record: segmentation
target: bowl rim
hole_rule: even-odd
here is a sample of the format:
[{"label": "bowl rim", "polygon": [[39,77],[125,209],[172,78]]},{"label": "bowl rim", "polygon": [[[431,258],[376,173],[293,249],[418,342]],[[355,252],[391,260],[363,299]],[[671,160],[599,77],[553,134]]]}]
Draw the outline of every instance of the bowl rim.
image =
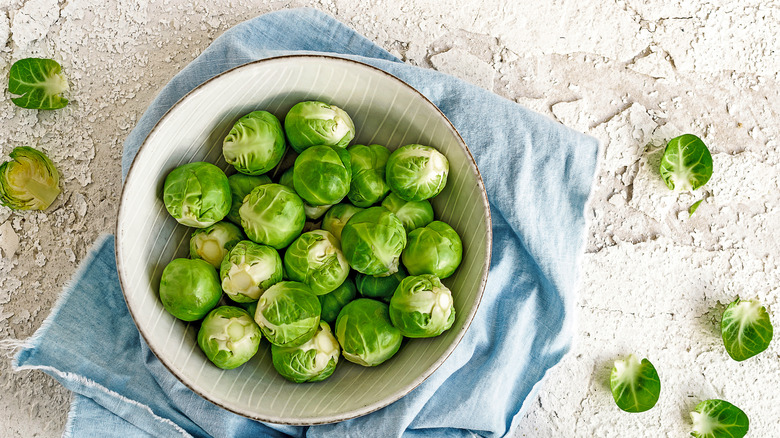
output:
[{"label": "bowl rim", "polygon": [[[302,426],[321,425],[344,421],[366,415],[390,405],[408,394],[431,376],[449,357],[459,344],[470,326],[483,298],[490,268],[492,251],[492,220],[490,206],[482,177],[473,155],[462,137],[452,123],[438,107],[422,93],[398,77],[375,66],[352,59],[328,54],[292,54],[267,57],[241,64],[230,68],[211,77],[194,87],[171,105],[155,124],[144,139],[133,158],[121,190],[115,226],[116,244],[114,249],[119,281],[127,308],[136,327],[149,349],[166,369],[183,385],[205,400],[232,413],[254,420],[282,425]],[[230,406],[226,403],[196,389],[175,372],[151,344],[147,335],[137,321],[135,314],[129,303],[123,271],[123,260],[120,255],[123,244],[120,231],[120,224],[127,209],[124,202],[127,184],[131,179],[138,157],[152,135],[176,108],[209,83],[240,69],[259,64],[264,64],[291,59],[315,59],[330,62],[342,62],[351,64],[355,67],[368,69],[390,78],[409,90],[441,116],[465,153],[475,174],[485,212],[486,238],[486,251],[483,268],[476,298],[476,304],[466,316],[465,323],[442,355],[430,366],[410,383],[400,389],[390,396],[357,409],[334,415],[328,415],[304,421],[259,415],[255,412]]]}]

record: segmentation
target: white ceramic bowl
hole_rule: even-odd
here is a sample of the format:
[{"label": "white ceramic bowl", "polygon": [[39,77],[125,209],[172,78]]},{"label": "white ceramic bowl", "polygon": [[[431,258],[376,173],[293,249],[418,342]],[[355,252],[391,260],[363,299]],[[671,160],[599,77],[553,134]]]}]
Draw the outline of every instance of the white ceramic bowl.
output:
[{"label": "white ceramic bowl", "polygon": [[[489,205],[477,166],[459,134],[438,108],[417,91],[388,73],[362,63],[334,57],[301,55],[272,58],[234,68],[202,84],[179,101],[156,125],[136,155],[124,186],[118,218],[116,252],[119,274],[127,305],[141,334],[157,357],[181,382],[204,398],[224,408],[253,419],[283,424],[309,425],[341,421],[372,412],[394,402],[424,381],[452,352],[468,328],[481,299],[489,267],[491,240]],[[437,217],[453,226],[464,242],[463,263],[453,276],[443,281],[453,292],[456,314],[454,326],[438,338],[409,340],[393,358],[378,367],[364,368],[342,359],[332,377],[320,383],[295,384],[284,380],[272,367],[269,344],[264,340],[257,356],[236,370],[223,371],[209,362],[196,343],[197,325],[178,321],[164,310],[157,294],[162,270],[171,259],[188,256],[189,228],[177,224],[168,214],[161,199],[164,177],[178,165],[195,161],[207,161],[229,170],[221,155],[221,142],[237,119],[251,111],[263,109],[274,113],[280,120],[295,103],[306,100],[319,100],[341,106],[353,119],[357,130],[353,144],[381,144],[393,149],[412,142],[434,146],[446,155],[450,163],[449,181],[443,192],[432,201]]]}]

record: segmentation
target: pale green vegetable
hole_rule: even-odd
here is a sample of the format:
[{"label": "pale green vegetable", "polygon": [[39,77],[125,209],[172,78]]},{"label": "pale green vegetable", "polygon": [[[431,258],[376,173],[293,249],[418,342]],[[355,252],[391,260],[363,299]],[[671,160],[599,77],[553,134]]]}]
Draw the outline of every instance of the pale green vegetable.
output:
[{"label": "pale green vegetable", "polygon": [[372,298],[380,300],[389,303],[392,296],[401,282],[408,274],[400,265],[398,271],[392,275],[384,276],[374,276],[358,273],[355,278],[355,281],[357,289],[363,297]]},{"label": "pale green vegetable", "polygon": [[237,171],[250,175],[261,175],[273,169],[283,158],[286,148],[284,133],[280,122],[274,115],[266,111],[254,111],[240,118],[234,125],[223,141],[223,155],[227,163],[233,165]]},{"label": "pale green vegetable", "polygon": [[435,221],[424,227],[416,229],[409,233],[407,245],[402,254],[401,259],[410,275],[432,274],[442,279],[449,277],[453,274],[462,261],[462,242],[456,231],[446,223],[439,221]]},{"label": "pale green vegetable", "polygon": [[179,258],[171,261],[165,268],[162,274],[159,291],[160,298],[164,308],[176,318],[186,321],[193,321],[201,319],[216,306],[222,294],[216,270],[208,263],[199,259],[191,259]]},{"label": "pale green vegetable", "polygon": [[773,337],[773,328],[766,308],[756,301],[744,300],[737,298],[734,302],[730,303],[722,315],[721,328],[722,338],[727,352],[731,358],[737,361],[743,361],[756,355],[767,349]]},{"label": "pale green vegetable", "polygon": [[400,220],[388,210],[382,207],[371,207],[352,216],[343,229],[341,239],[342,250],[347,261],[352,268],[363,274],[385,276],[397,272],[400,256],[407,243],[406,233]]},{"label": "pale green vegetable", "polygon": [[740,409],[734,405],[723,400],[711,399],[699,403],[690,414],[693,424],[693,429],[690,434],[697,438],[741,438],[745,436],[749,429],[749,420],[746,414]]},{"label": "pale green vegetable", "polygon": [[403,337],[398,329],[392,325],[389,314],[387,304],[367,298],[361,298],[348,303],[340,312],[335,325],[336,337],[342,348],[344,358],[354,363],[364,366],[376,366],[391,358],[400,348]]},{"label": "pale green vegetable", "polygon": [[400,219],[404,226],[405,230],[409,233],[418,228],[423,227],[434,221],[434,212],[431,204],[429,200],[417,201],[407,201],[402,199],[394,193],[391,193],[383,200],[381,205],[391,211]]},{"label": "pale green vegetable", "polygon": [[400,331],[403,336],[411,338],[424,338],[437,336],[452,327],[455,317],[454,302],[450,291],[436,276],[427,274],[416,276],[409,276],[403,279],[390,300],[389,313],[392,323]]},{"label": "pale green vegetable", "polygon": [[[329,210],[332,205],[311,205],[305,201],[303,203],[304,207],[304,211],[307,219],[314,220],[318,219],[324,215]],[[290,168],[281,175],[279,184],[286,186],[295,191],[293,175],[294,175],[294,168]]]},{"label": "pale green vegetable", "polygon": [[713,161],[709,150],[699,137],[691,134],[685,134],[671,140],[667,145],[662,156],[660,167],[660,174],[668,188],[672,190],[683,191],[695,190],[707,183],[713,172]]},{"label": "pale green vegetable", "polygon": [[198,344],[210,361],[220,368],[225,369],[233,369],[245,363],[257,353],[262,337],[260,329],[247,311],[238,307],[222,306],[214,309],[205,317],[198,332]]},{"label": "pale green vegetable", "polygon": [[198,228],[204,228],[210,226],[224,218],[230,210],[232,199],[228,179],[224,172],[215,165],[204,162],[194,162],[177,167],[168,174],[164,182],[163,200],[168,212],[182,225]]},{"label": "pale green vegetable", "polygon": [[386,196],[390,189],[385,180],[385,167],[391,152],[385,147],[377,144],[367,145],[353,145],[347,149],[350,154],[352,170],[352,178],[349,191],[347,195],[351,203],[358,207],[368,207],[381,201]]},{"label": "pale green vegetable", "polygon": [[314,336],[318,327],[321,313],[320,302],[308,286],[303,283],[291,281],[284,281],[275,284],[265,291],[259,299],[255,315],[255,320],[266,338],[274,345],[285,347],[292,347],[302,345]]},{"label": "pale green vegetable", "polygon": [[416,144],[411,144],[396,149],[389,157],[386,168],[386,180],[392,191],[401,198],[408,201],[422,201],[436,196],[443,190],[447,182],[449,170],[449,162],[445,156],[432,147]]},{"label": "pale green vegetable", "polygon": [[54,60],[38,58],[25,58],[17,61],[10,67],[8,92],[19,97],[11,97],[11,101],[16,105],[23,108],[49,110],[64,108],[69,100],[62,96],[69,88],[67,81],[61,73],[61,65]]},{"label": "pale green vegetable", "polygon": [[279,180],[279,184],[283,185],[295,191],[294,182],[294,167],[291,167],[285,171],[281,176]]},{"label": "pale green vegetable", "polygon": [[284,129],[291,146],[299,153],[312,146],[319,145],[330,145],[345,148],[354,137],[355,131],[353,122],[346,112],[335,106],[316,101],[299,102],[289,110],[284,121]]},{"label": "pale green vegetable", "polygon": [[192,234],[190,240],[190,258],[197,259],[202,259],[206,261],[216,268],[219,268],[225,256],[237,243],[245,238],[243,231],[238,227],[232,223],[221,221],[209,227],[195,230]]},{"label": "pale green vegetable", "polygon": [[293,180],[296,193],[306,202],[313,206],[331,205],[340,202],[349,192],[352,174],[350,156],[348,150],[324,145],[310,147],[301,153],[296,159],[294,165]]},{"label": "pale green vegetable", "polygon": [[303,234],[292,243],[286,250],[284,257],[284,266],[287,277],[291,280],[303,282],[309,286],[315,295],[321,295],[329,293],[339,287],[347,278],[350,268],[341,250],[339,241],[331,234],[324,230],[314,230]]},{"label": "pale green vegetable", "polygon": [[265,184],[269,184],[272,182],[270,178],[264,175],[255,176],[251,175],[246,175],[242,173],[238,173],[228,177],[228,180],[231,193],[231,207],[226,219],[240,226],[241,222],[239,211],[245,197],[257,186]]},{"label": "pale green vegetable", "polygon": [[343,228],[352,216],[363,209],[346,203],[333,205],[325,214],[322,220],[322,228],[334,235],[337,239],[341,240],[341,233]]},{"label": "pale green vegetable", "polygon": [[332,375],[337,365],[340,354],[339,344],[333,335],[329,326],[326,322],[320,322],[317,332],[310,340],[300,346],[292,347],[280,347],[273,344],[271,348],[273,367],[286,379],[296,383],[321,381]]},{"label": "pale green vegetable", "polygon": [[633,355],[629,355],[626,359],[615,361],[610,378],[610,386],[613,397],[619,408],[627,412],[635,413],[647,411],[655,405],[660,397],[661,385],[660,379],[655,368],[649,360],[643,358],[641,362]]},{"label": "pale green vegetable", "polygon": [[294,191],[282,185],[276,184],[265,184],[256,187],[245,197],[244,202],[239,211],[242,226],[246,234],[252,241],[270,246],[276,249],[283,249],[302,233],[306,218],[302,199]]},{"label": "pale green vegetable", "polygon": [[322,310],[321,315],[321,320],[333,325],[342,308],[348,303],[355,299],[357,294],[355,285],[352,279],[347,278],[340,286],[333,291],[323,295],[318,296],[320,301]]},{"label": "pale green vegetable", "polygon": [[15,147],[9,156],[13,161],[4,162],[0,167],[0,204],[15,210],[44,210],[52,204],[60,192],[59,185],[59,174],[55,166],[45,154],[31,147]]},{"label": "pale green vegetable", "polygon": [[262,293],[273,285],[283,280],[283,268],[282,261],[277,251],[272,247],[245,240],[235,245],[224,258],[220,267],[221,287],[231,300],[241,303],[257,301]]}]

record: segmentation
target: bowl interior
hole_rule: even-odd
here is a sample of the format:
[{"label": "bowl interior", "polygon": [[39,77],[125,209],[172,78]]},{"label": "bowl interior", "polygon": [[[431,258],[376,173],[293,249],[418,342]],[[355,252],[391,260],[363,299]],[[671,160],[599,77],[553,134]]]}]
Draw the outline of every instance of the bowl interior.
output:
[{"label": "bowl interior", "polygon": [[[320,56],[290,56],[263,60],[233,69],[201,85],[181,100],[161,119],[138,152],[124,187],[117,226],[117,259],[122,287],[133,318],[152,351],[184,384],[210,401],[239,414],[259,420],[285,424],[317,424],[344,420],[374,411],[400,398],[427,378],[453,350],[469,325],[481,297],[489,266],[490,222],[487,200],[477,168],[458,133],[436,107],[411,87],[381,70],[349,60]],[[249,363],[228,372],[213,366],[197,346],[197,324],[178,321],[164,310],[157,295],[162,270],[172,258],[187,257],[190,229],[180,225],[168,215],[161,198],[164,177],[175,167],[193,161],[209,161],[228,171],[221,153],[221,142],[237,119],[254,110],[268,110],[281,119],[297,101],[319,100],[335,104],[348,112],[356,124],[356,137],[352,144],[381,144],[393,149],[409,143],[429,144],[443,152],[450,161],[450,177],[444,192],[432,201],[438,218],[452,225],[464,243],[463,261],[456,274],[444,281],[453,293],[457,318],[451,330],[436,338],[405,341],[398,354],[380,366],[367,369],[342,359],[334,374],[324,382],[309,384],[292,384],[277,374],[272,365],[269,344],[264,340],[257,355]]]}]

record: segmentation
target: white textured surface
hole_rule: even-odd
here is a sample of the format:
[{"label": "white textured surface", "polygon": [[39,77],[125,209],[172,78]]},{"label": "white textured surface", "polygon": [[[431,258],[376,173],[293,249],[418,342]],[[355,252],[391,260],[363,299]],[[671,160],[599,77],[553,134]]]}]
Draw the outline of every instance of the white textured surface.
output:
[{"label": "white textured surface", "polygon": [[[260,4],[246,0],[183,1],[91,0],[0,0],[0,76],[5,77],[12,61],[27,56],[55,57],[71,79],[72,103],[64,110],[37,113],[13,107],[4,88],[0,101],[0,152],[4,157],[15,146],[32,144],[47,151],[62,173],[63,193],[47,213],[16,214],[0,207],[0,338],[25,338],[45,319],[58,293],[99,233],[113,230],[119,188],[121,144],[159,88],[228,27],[261,13],[285,7],[312,6],[330,13],[411,64],[440,69],[477,84],[600,138],[606,147],[588,215],[590,222],[579,304],[579,329],[574,350],[547,378],[516,429],[517,437],[684,436],[690,428],[687,412],[701,398],[720,397],[734,402],[750,416],[753,437],[774,436],[780,419],[780,349],[777,339],[764,354],[739,364],[726,357],[717,329],[720,307],[736,295],[763,300],[778,327],[780,299],[780,161],[778,125],[780,118],[780,4],[758,0],[614,0],[556,0],[448,2],[425,0],[392,3],[363,0],[283,1]],[[0,361],[0,437],[58,436],[63,429],[70,395],[55,382],[37,371],[11,374],[8,360]],[[699,134],[712,149],[716,174],[698,196],[668,193],[654,172],[664,142],[683,131]],[[613,358],[633,352],[653,360],[665,386],[658,406],[644,414],[624,414],[615,407],[605,383]],[[703,195],[707,199],[690,219],[686,208]]]}]

